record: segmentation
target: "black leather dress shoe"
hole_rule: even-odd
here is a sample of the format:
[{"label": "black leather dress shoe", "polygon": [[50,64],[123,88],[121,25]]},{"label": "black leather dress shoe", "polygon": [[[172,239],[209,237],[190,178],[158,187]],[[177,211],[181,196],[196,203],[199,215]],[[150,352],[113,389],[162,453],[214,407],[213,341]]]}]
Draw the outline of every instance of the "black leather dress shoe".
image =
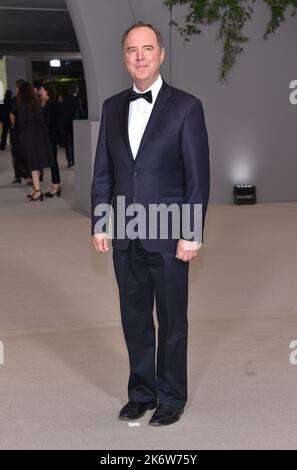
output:
[{"label": "black leather dress shoe", "polygon": [[151,425],[159,426],[164,425],[169,425],[174,423],[178,421],[184,410],[183,408],[178,408],[165,405],[159,405],[155,411],[149,423]]},{"label": "black leather dress shoe", "polygon": [[139,418],[143,416],[147,410],[151,410],[156,408],[157,406],[157,402],[156,400],[154,401],[146,402],[142,402],[130,401],[122,408],[119,415],[119,419],[124,420],[134,420]]}]

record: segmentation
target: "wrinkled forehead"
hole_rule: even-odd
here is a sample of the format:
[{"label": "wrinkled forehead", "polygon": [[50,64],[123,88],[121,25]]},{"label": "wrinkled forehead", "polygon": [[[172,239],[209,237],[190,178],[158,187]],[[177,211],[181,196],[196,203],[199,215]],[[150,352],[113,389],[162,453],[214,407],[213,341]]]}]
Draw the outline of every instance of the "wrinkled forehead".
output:
[{"label": "wrinkled forehead", "polygon": [[142,27],[137,27],[131,30],[128,34],[125,40],[124,45],[125,50],[129,47],[142,46],[147,45],[158,46],[158,42],[157,37],[155,33],[151,28],[147,27],[144,27],[140,26]]}]

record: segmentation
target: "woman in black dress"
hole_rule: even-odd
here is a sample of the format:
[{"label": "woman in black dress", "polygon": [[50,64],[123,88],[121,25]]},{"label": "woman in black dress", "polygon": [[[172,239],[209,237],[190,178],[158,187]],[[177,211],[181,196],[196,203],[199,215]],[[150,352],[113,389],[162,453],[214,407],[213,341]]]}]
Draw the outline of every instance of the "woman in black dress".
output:
[{"label": "woman in black dress", "polygon": [[6,90],[2,107],[3,107],[2,122],[2,130],[1,145],[0,149],[4,151],[6,147],[8,134],[10,133],[11,125],[9,115],[11,103],[12,95],[12,91],[10,90]]},{"label": "woman in black dress", "polygon": [[43,108],[44,118],[48,131],[49,138],[51,143],[54,157],[54,164],[51,168],[52,184],[50,190],[44,194],[46,197],[51,198],[55,196],[60,197],[61,193],[60,175],[57,157],[58,149],[58,145],[61,141],[60,136],[60,104],[56,97],[57,96],[56,89],[53,83],[49,82],[47,83],[43,83],[38,90]]},{"label": "woman in black dress", "polygon": [[42,110],[39,98],[35,92],[33,86],[28,82],[23,82],[20,87],[19,94],[17,98],[17,111],[16,128],[17,145],[19,154],[26,164],[31,173],[33,184],[33,190],[29,197],[31,201],[43,200],[43,194],[40,188],[40,172],[43,168],[52,167],[54,164],[54,158],[51,144],[49,138],[47,128],[45,124]]}]

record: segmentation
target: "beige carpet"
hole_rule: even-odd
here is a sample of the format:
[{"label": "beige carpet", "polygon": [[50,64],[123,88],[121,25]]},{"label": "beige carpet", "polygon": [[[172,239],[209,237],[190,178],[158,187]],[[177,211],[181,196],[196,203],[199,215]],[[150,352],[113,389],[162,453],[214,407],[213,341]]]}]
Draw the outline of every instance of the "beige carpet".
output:
[{"label": "beige carpet", "polygon": [[[191,265],[191,284],[189,308],[190,337],[189,342],[189,402],[182,419],[174,425],[157,429],[147,425],[151,412],[147,413],[134,427],[117,419],[118,410],[127,400],[128,359],[119,320],[119,305],[110,255],[96,255],[90,245],[89,220],[72,210],[73,169],[65,169],[66,161],[62,151],[60,156],[63,190],[62,198],[33,203],[26,201],[27,187],[11,185],[12,175],[9,152],[0,152],[0,339],[4,345],[4,364],[0,366],[0,449],[292,449],[296,448],[296,405],[297,367],[289,363],[290,342],[297,338],[297,202],[261,204],[255,206],[211,205],[209,209],[204,247]],[[45,179],[49,181],[48,170]]]}]

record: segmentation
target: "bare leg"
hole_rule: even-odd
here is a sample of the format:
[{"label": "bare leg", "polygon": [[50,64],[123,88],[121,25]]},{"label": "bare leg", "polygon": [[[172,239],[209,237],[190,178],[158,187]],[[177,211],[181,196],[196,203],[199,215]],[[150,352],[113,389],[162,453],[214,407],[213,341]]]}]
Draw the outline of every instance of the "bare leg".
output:
[{"label": "bare leg", "polygon": [[33,184],[33,190],[31,194],[31,200],[35,200],[39,199],[43,200],[43,196],[41,191],[40,188],[40,172],[37,170],[33,170],[31,173]]},{"label": "bare leg", "polygon": [[31,173],[33,183],[33,187],[36,191],[40,191],[40,172],[37,170],[33,170]]}]

